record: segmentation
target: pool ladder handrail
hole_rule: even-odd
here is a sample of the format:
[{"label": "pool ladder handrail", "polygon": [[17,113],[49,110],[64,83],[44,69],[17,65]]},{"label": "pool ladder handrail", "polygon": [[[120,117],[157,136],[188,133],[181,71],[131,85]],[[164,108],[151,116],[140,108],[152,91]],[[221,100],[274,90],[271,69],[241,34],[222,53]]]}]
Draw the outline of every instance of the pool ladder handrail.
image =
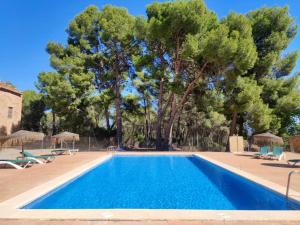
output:
[{"label": "pool ladder handrail", "polygon": [[290,184],[291,176],[294,174],[300,174],[300,171],[294,170],[292,171],[290,171],[288,175],[288,178],[286,190],[286,201],[288,201],[288,199]]}]

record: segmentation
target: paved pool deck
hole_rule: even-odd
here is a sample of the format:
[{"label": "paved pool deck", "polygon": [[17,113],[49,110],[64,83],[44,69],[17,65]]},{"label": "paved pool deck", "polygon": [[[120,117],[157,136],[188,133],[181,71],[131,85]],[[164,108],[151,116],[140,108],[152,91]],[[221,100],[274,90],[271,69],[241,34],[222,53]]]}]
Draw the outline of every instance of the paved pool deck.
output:
[{"label": "paved pool deck", "polygon": [[[288,173],[293,170],[300,170],[300,162],[297,167],[293,167],[287,164],[286,160],[291,159],[300,159],[300,153],[294,153],[286,152],[286,159],[280,161],[276,160],[256,159],[252,157],[252,153],[246,153],[236,154],[221,152],[202,152],[199,154],[234,167],[239,170],[244,171],[267,180],[280,185],[286,188],[287,182]],[[291,189],[296,190],[294,191],[300,192],[300,174],[294,174],[291,180]]]},{"label": "paved pool deck", "polygon": [[[68,155],[62,156],[58,156],[54,162],[42,165],[34,165],[33,167],[22,170],[10,169],[0,169],[0,203],[32,189],[36,187],[44,184],[50,180],[56,179],[72,170],[107,156],[112,153],[106,152],[79,152],[78,154],[70,156]],[[234,168],[235,170],[251,174],[255,176],[271,182],[283,187],[286,187],[287,176],[288,172],[295,169],[300,170],[300,168],[292,168],[287,165],[285,160],[281,161],[276,161],[257,159],[253,159],[249,154],[235,155],[230,153],[210,152],[196,152],[207,159],[219,162]],[[192,220],[174,220],[170,219],[164,220],[156,219],[152,220],[122,221],[104,221],[75,219],[55,220],[50,220],[44,219],[40,220],[34,219],[0,219],[0,225],[10,225],[21,224],[36,225],[43,224],[56,225],[60,224],[65,225],[71,224],[77,225],[86,224],[90,225],[130,224],[136,225],[143,224],[155,224],[159,225],[163,224],[176,225],[186,224],[189,225],[196,224],[207,225],[212,224],[216,225],[220,224],[225,225],[235,224],[248,225],[259,224],[257,225],[270,224],[279,225],[288,224],[293,225],[300,224],[300,212],[299,215],[299,220],[295,219],[289,221],[284,219],[284,215],[282,215],[282,220],[275,219],[273,222],[271,218],[264,221],[255,221],[255,217],[250,221]],[[291,188],[300,193],[300,175],[296,175],[292,181]],[[294,158],[300,158],[300,154],[291,153],[287,153],[287,159]],[[163,152],[163,154],[172,154],[172,152]],[[142,154],[159,154],[158,153],[143,153]],[[126,153],[125,154],[141,154],[141,153]],[[192,154],[190,151],[186,154]]]},{"label": "paved pool deck", "polygon": [[277,222],[269,222],[253,221],[249,222],[241,221],[237,222],[221,221],[186,221],[182,220],[178,221],[174,220],[164,221],[112,221],[66,221],[68,220],[62,221],[55,221],[33,220],[6,220],[4,221],[0,221],[0,225],[299,225],[299,222],[289,222],[285,221]]},{"label": "paved pool deck", "polygon": [[63,155],[57,156],[53,162],[44,164],[34,164],[32,167],[21,170],[14,169],[10,168],[0,169],[0,202],[4,201],[44,183],[61,175],[68,172],[73,169],[90,162],[94,160],[103,156],[108,155],[108,152],[80,152],[74,155]]}]

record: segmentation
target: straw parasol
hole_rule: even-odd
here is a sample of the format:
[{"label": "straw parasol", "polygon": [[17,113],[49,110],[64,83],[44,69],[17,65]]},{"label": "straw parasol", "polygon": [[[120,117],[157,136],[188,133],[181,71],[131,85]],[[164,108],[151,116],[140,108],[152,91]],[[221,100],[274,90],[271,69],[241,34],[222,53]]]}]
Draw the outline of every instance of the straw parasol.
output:
[{"label": "straw parasol", "polygon": [[5,142],[8,138],[8,136],[0,136],[0,143],[1,143]]},{"label": "straw parasol", "polygon": [[79,139],[79,134],[68,132],[63,132],[61,133],[60,133],[56,135],[55,135],[51,137],[55,139],[59,142],[61,142],[61,148],[62,146],[63,141],[72,141],[73,143],[73,150],[74,148],[75,141],[79,141],[80,137]]},{"label": "straw parasol", "polygon": [[264,133],[258,134],[252,136],[253,142],[255,144],[262,145],[269,144],[267,145],[280,144],[284,144],[283,139],[280,137],[268,132]]},{"label": "straw parasol", "polygon": [[4,143],[8,138],[8,136],[0,136],[0,149],[2,149],[2,146]]},{"label": "straw parasol", "polygon": [[27,142],[35,141],[39,140],[43,140],[44,136],[45,136],[44,133],[30,131],[24,130],[20,130],[7,136],[4,138],[6,139],[4,143],[10,145],[16,145],[20,144],[22,147],[22,153],[24,150],[24,144]]}]

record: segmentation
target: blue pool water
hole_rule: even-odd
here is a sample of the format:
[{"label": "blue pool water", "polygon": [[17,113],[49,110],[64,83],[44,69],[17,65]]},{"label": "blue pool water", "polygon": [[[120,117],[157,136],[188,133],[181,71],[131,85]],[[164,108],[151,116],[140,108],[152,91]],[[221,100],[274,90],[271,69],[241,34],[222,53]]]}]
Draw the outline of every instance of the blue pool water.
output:
[{"label": "blue pool water", "polygon": [[284,210],[291,209],[290,204],[293,204],[293,209],[300,209],[300,204],[293,202],[287,205],[284,197],[264,187],[226,170],[207,161],[195,156],[176,156],[115,156],[82,175],[27,205],[22,208],[29,209],[107,209],[111,208],[142,209],[204,209],[227,210]]}]

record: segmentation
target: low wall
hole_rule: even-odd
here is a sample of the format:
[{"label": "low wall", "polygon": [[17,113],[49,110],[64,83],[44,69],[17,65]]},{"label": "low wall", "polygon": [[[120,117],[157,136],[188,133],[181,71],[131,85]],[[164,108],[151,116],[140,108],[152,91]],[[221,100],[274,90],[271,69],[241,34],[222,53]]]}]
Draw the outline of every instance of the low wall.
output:
[{"label": "low wall", "polygon": [[230,152],[234,153],[243,152],[244,150],[244,141],[242,136],[230,136],[229,139],[229,146]]}]

